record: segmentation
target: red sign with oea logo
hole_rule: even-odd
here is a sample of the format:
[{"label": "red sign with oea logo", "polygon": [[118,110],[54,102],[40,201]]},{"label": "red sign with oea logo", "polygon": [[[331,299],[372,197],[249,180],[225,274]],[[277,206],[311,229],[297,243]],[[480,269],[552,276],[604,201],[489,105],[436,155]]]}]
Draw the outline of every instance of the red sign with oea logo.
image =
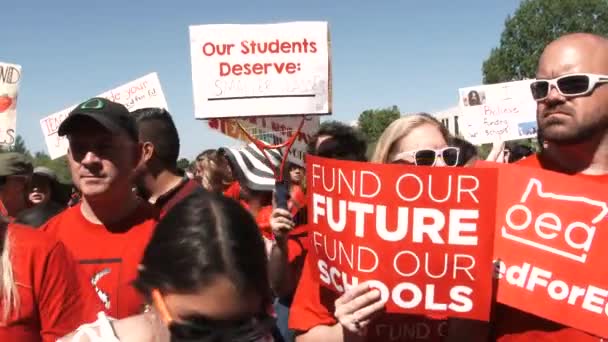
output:
[{"label": "red sign with oea logo", "polygon": [[488,320],[491,304],[492,274],[492,247],[495,219],[497,170],[493,169],[411,167],[402,165],[387,165],[341,161],[307,156],[307,182],[309,201],[310,246],[309,250],[314,260],[313,267],[321,284],[340,293],[365,280],[380,291],[389,313],[423,314],[435,317],[455,317]]},{"label": "red sign with oea logo", "polygon": [[608,337],[608,269],[605,264],[608,259],[608,185],[579,180],[574,177],[541,170],[516,167],[501,167],[499,175],[499,193],[497,211],[497,225],[495,245],[495,258],[499,261],[496,266],[499,278],[498,301],[521,310],[600,336]]}]

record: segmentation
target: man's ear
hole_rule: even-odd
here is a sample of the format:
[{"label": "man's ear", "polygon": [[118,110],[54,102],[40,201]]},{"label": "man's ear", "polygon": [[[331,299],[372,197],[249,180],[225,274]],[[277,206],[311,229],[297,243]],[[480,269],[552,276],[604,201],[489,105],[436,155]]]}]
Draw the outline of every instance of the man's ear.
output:
[{"label": "man's ear", "polygon": [[136,168],[139,169],[146,164],[151,160],[154,154],[154,145],[150,142],[137,142],[136,149],[137,157],[135,160],[136,164]]},{"label": "man's ear", "polygon": [[150,142],[142,142],[144,143],[140,143],[141,157],[142,162],[147,162],[152,159],[155,150],[154,145]]}]

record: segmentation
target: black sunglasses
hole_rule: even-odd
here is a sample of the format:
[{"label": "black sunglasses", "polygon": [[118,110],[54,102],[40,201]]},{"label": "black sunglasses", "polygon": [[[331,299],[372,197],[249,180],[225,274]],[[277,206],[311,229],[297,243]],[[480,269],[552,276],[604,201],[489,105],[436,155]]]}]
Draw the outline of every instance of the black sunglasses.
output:
[{"label": "black sunglasses", "polygon": [[440,157],[446,165],[452,167],[457,166],[460,149],[456,147],[447,147],[439,150],[429,149],[423,149],[398,153],[393,159],[391,163],[409,162],[409,163],[413,162],[416,166],[434,166]]},{"label": "black sunglasses", "polygon": [[555,86],[559,94],[565,97],[573,97],[586,95],[592,92],[598,84],[608,83],[608,75],[603,75],[579,73],[561,76],[557,78],[549,80],[536,80],[530,84],[530,86],[533,98],[537,101],[541,101],[547,98],[550,92],[551,86]]},{"label": "black sunglasses", "polygon": [[262,314],[255,317],[241,320],[225,321],[218,321],[209,319],[205,317],[199,317],[191,318],[178,322],[171,322],[168,327],[171,334],[172,340],[187,342],[189,341],[220,342],[252,342],[259,341],[270,335],[276,323],[275,318],[267,314]]}]

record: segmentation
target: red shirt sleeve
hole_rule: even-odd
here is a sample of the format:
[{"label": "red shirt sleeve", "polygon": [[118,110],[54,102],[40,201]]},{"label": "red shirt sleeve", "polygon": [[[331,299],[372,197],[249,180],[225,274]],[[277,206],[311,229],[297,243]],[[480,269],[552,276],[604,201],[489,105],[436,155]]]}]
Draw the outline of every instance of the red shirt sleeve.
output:
[{"label": "red shirt sleeve", "polygon": [[318,325],[326,325],[330,326],[338,323],[333,314],[333,303],[337,297],[336,295],[323,291],[318,281],[313,278],[314,276],[311,263],[310,256],[307,256],[303,267],[302,274],[291,305],[288,324],[290,329],[301,331],[307,331]]},{"label": "red shirt sleeve", "polygon": [[94,321],[96,317],[96,313],[102,310],[101,305],[91,286],[85,286],[85,280],[74,261],[61,242],[55,242],[44,258],[39,258],[40,262],[35,265],[38,269],[35,273],[33,286],[37,300],[40,319],[40,333],[44,341],[51,342],[71,332],[84,323]]},{"label": "red shirt sleeve", "polygon": [[237,181],[233,181],[230,185],[224,192],[224,196],[231,198],[238,201],[240,198],[240,185]]}]

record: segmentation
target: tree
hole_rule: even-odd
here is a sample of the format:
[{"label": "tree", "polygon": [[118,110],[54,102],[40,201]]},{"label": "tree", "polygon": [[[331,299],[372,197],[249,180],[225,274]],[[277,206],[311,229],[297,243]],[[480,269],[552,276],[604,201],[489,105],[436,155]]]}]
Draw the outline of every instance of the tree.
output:
[{"label": "tree", "polygon": [[17,152],[22,154],[26,156],[27,157],[31,158],[31,154],[29,150],[28,150],[26,146],[25,141],[20,135],[17,135],[14,144],[7,149],[11,152]]},{"label": "tree", "polygon": [[359,115],[358,122],[358,126],[360,130],[365,136],[368,142],[371,143],[376,142],[387,126],[400,117],[400,112],[398,106],[394,106],[386,108],[366,110]]},{"label": "tree", "polygon": [[483,64],[483,84],[489,84],[534,78],[539,58],[545,46],[552,41],[561,36],[568,33],[581,32],[593,33],[601,35],[608,35],[608,0],[524,0],[512,17],[508,16],[505,22],[505,27],[502,33],[499,46],[493,49],[489,57]]},{"label": "tree", "polygon": [[182,170],[188,170],[189,164],[190,166],[190,161],[186,158],[182,158],[177,161],[177,167]]}]

